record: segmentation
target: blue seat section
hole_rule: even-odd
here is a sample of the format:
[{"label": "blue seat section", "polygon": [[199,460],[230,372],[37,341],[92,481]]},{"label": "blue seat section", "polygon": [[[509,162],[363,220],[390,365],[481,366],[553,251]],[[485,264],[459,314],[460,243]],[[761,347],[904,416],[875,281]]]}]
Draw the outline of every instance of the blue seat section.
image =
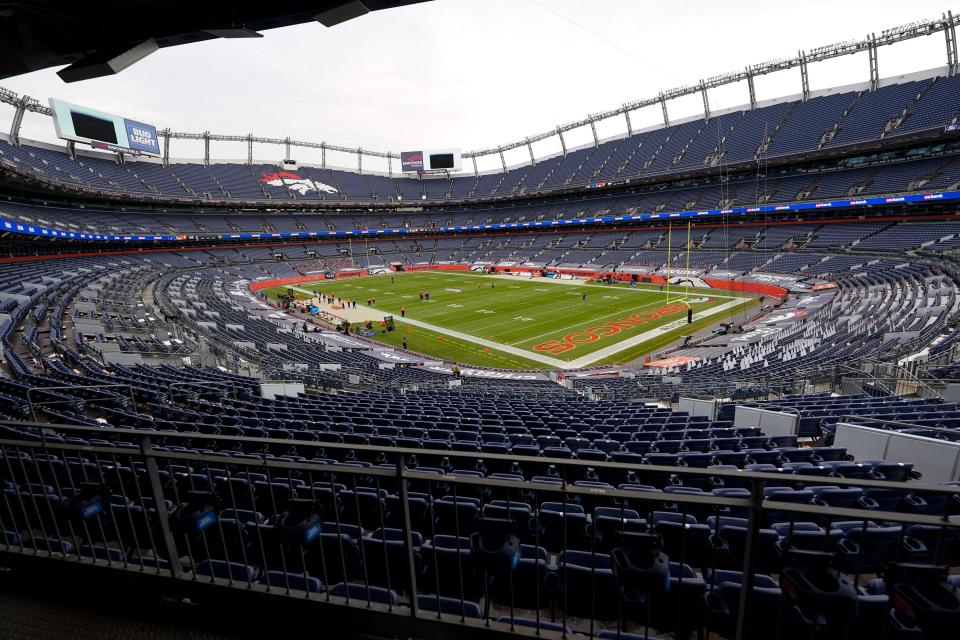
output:
[{"label": "blue seat section", "polygon": [[[922,131],[941,131],[957,117],[955,105],[960,87],[955,77],[937,77],[926,80],[885,83],[875,91],[825,92],[806,101],[786,100],[751,110],[737,110],[705,120],[701,119],[667,126],[563,154],[491,174],[442,176],[397,176],[302,165],[293,171],[274,164],[175,162],[164,164],[130,158],[120,165],[102,154],[78,153],[72,156],[51,148],[3,144],[0,151],[9,164],[32,178],[68,187],[185,200],[329,203],[388,201],[439,201],[473,198],[516,196],[639,176],[659,176],[707,166],[718,158],[717,136],[723,137],[723,160],[734,163],[755,160],[768,135],[767,155],[777,157],[871,142]],[[285,229],[270,223],[260,231]],[[286,229],[298,228],[288,221]],[[223,231],[235,230],[226,224]],[[387,214],[379,222],[387,224]]]}]

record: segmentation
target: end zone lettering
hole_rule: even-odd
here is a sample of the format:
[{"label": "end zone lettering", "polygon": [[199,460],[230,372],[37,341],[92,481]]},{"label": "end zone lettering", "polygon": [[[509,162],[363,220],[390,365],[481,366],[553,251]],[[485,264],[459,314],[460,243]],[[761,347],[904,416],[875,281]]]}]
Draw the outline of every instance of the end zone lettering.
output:
[{"label": "end zone lettering", "polygon": [[569,334],[560,341],[547,341],[532,347],[534,351],[550,353],[556,355],[576,348],[577,344],[594,342],[604,337],[615,335],[626,329],[634,328],[668,315],[686,312],[687,305],[680,303],[671,303],[655,309],[637,312],[625,318],[616,320]]}]

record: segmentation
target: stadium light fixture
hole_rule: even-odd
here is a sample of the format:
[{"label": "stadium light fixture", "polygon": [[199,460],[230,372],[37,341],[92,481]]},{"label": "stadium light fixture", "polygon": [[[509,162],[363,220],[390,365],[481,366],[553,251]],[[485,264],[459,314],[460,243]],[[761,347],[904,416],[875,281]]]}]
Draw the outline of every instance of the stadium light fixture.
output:
[{"label": "stadium light fixture", "polygon": [[65,82],[73,82],[101,77],[109,75],[115,75],[149,55],[159,50],[159,45],[155,39],[151,38],[132,46],[124,46],[117,49],[109,49],[84,57],[56,73]]},{"label": "stadium light fixture", "polygon": [[332,9],[328,10],[316,15],[315,19],[326,27],[332,27],[362,16],[370,12],[369,8],[362,2],[358,0],[352,0]]},{"label": "stadium light fixture", "polygon": [[246,38],[262,38],[263,34],[242,25],[234,24],[203,30],[204,32],[218,37],[227,39]]}]

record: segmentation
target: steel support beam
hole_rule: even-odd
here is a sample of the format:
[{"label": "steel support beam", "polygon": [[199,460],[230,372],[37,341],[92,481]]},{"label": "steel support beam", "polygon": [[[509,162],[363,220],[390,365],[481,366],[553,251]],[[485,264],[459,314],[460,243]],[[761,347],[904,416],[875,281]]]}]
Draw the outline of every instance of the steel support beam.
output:
[{"label": "steel support beam", "polygon": [[326,147],[325,143],[321,143],[320,147],[321,151],[321,165],[323,169],[326,169]]},{"label": "steel support beam", "polygon": [[[625,117],[627,131],[628,137],[633,135],[632,122],[631,123],[630,110],[625,108],[623,112]],[[626,105],[623,106],[626,107]]]},{"label": "steel support beam", "polygon": [[[67,150],[68,154],[71,159],[76,159],[76,142],[73,140],[67,140]],[[122,154],[118,154],[122,161]]]},{"label": "steel support beam", "polygon": [[362,173],[362,161],[363,153],[361,148],[357,148],[358,168],[358,173]]},{"label": "steel support beam", "polygon": [[664,125],[667,126],[670,124],[665,94],[661,92],[658,99],[661,106],[662,110]]},{"label": "steel support beam", "polygon": [[749,100],[750,108],[755,110],[756,106],[756,96],[754,79],[754,75],[750,67],[746,67],[746,79],[748,84]]},{"label": "steel support beam", "polygon": [[956,74],[960,63],[958,60],[958,53],[956,35],[952,11],[948,11],[946,15],[946,27],[944,30],[946,42],[947,53],[948,75],[952,77]]},{"label": "steel support beam", "polygon": [[561,144],[563,156],[567,156],[567,148],[566,146],[562,128],[558,126],[556,130],[556,133],[558,136]]},{"label": "steel support beam", "polygon": [[532,165],[536,163],[534,152],[532,146],[532,142],[531,142],[528,137],[527,142],[527,146],[530,158],[531,164]]},{"label": "steel support beam", "polygon": [[204,147],[204,164],[209,166],[210,162],[210,135],[209,131],[205,131],[203,135]]},{"label": "steel support beam", "polygon": [[292,159],[291,148],[291,139],[288,137],[284,139],[285,151],[285,155],[283,159],[288,160]]},{"label": "steel support beam", "polygon": [[504,153],[502,147],[498,149],[500,159],[504,174],[507,170],[507,165],[506,165]]},{"label": "steel support beam", "polygon": [[475,177],[479,177],[479,175],[477,163],[477,156],[474,156],[470,159],[472,159],[473,169]]},{"label": "steel support beam", "polygon": [[802,91],[802,98],[805,102],[809,97],[810,92],[809,83],[809,79],[807,58],[805,52],[800,52],[799,55],[801,75]]},{"label": "steel support beam", "polygon": [[16,146],[19,146],[19,133],[30,98],[24,94],[15,104],[15,111],[11,126],[9,135],[11,143]]},{"label": "steel support beam", "polygon": [[388,174],[391,178],[393,174],[392,171],[392,163],[391,152],[389,151],[387,152],[388,168]]},{"label": "steel support beam", "polygon": [[594,146],[596,149],[599,145],[599,141],[595,125],[595,120],[591,118],[589,122],[594,142]]},{"label": "steel support beam", "polygon": [[709,104],[709,100],[707,88],[704,81],[701,79],[700,83],[700,87],[703,101],[704,108],[704,112],[705,120],[709,120],[711,116]]},{"label": "steel support beam", "polygon": [[871,91],[877,90],[880,78],[879,77],[878,60],[876,39],[874,34],[871,34],[868,40],[868,52],[870,68],[870,83]]},{"label": "steel support beam", "polygon": [[167,128],[160,132],[160,134],[163,138],[163,162],[164,166],[168,166],[169,164],[170,155],[169,150],[170,146],[171,132],[169,128]]},{"label": "steel support beam", "polygon": [[247,164],[252,166],[253,162],[253,137],[252,133],[247,135]]}]

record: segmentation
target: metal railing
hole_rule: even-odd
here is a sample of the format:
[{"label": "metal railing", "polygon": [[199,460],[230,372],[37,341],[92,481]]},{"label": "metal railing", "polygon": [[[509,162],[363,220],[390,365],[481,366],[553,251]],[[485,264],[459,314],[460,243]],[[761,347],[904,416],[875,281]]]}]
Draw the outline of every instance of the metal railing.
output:
[{"label": "metal railing", "polygon": [[[821,562],[835,567],[858,585],[896,560],[957,563],[944,555],[960,534],[960,489],[926,484],[552,458],[454,450],[455,444],[415,449],[294,439],[228,437],[199,430],[190,433],[7,422],[0,425],[0,477],[5,482],[0,512],[0,559],[56,558],[74,564],[168,578],[171,589],[210,586],[262,594],[262,607],[271,607],[270,594],[333,607],[323,613],[344,616],[355,632],[384,621],[395,628],[407,620],[414,638],[437,632],[438,624],[462,637],[496,637],[496,633],[567,638],[573,633],[657,631],[678,638],[694,632],[736,638],[783,637],[755,626],[771,617],[751,595],[763,574],[779,575],[780,583],[801,565]],[[777,599],[776,629],[805,624],[810,637],[861,637],[860,620],[820,616],[784,588]],[[913,512],[886,510],[866,499],[839,507],[824,503],[792,503],[767,488],[855,488],[878,495],[896,493]],[[882,563],[864,539],[873,522],[900,527]],[[660,565],[656,580],[622,560],[633,552]],[[715,583],[724,572],[738,571],[739,590]],[[685,492],[676,486],[740,488],[732,492]],[[770,528],[776,521],[780,534],[772,546]],[[886,630],[895,621],[885,618],[878,623]],[[812,521],[823,531],[809,536]],[[373,616],[350,616],[359,608]],[[814,618],[796,618],[798,608]]]},{"label": "metal railing", "polygon": [[37,401],[33,399],[37,394],[44,394],[49,396],[51,391],[71,391],[75,393],[79,391],[92,391],[104,389],[125,388],[128,392],[131,410],[136,411],[137,405],[133,387],[127,383],[112,383],[110,384],[64,385],[28,388],[25,395],[32,420],[37,421],[37,413],[36,408],[42,406],[91,402],[108,402],[117,398],[105,396],[98,398],[91,398],[64,396],[49,400]]}]

